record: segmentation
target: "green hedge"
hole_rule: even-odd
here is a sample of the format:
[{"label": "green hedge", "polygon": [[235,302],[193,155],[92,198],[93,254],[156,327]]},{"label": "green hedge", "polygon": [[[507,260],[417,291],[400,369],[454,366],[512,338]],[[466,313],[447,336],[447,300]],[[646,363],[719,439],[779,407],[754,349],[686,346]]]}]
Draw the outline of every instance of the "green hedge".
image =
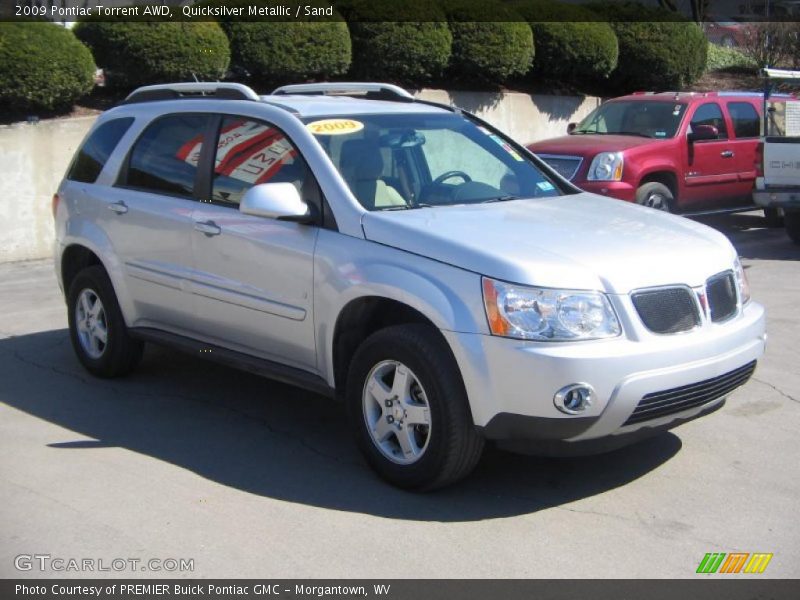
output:
[{"label": "green hedge", "polygon": [[[221,20],[222,26],[229,38],[233,67],[246,72],[258,79],[267,80],[273,83],[282,83],[313,78],[322,79],[346,73],[351,65],[351,41],[347,25],[336,11],[329,17],[305,17],[301,8],[300,18],[287,22],[261,20],[250,22],[238,19]],[[279,4],[290,7],[292,15],[296,14],[297,6],[312,6],[316,8],[330,8],[330,4],[322,0],[311,1],[307,0],[261,0],[260,4],[267,6]],[[234,2],[216,0],[209,4],[246,5],[255,4],[250,0],[241,0]]]},{"label": "green hedge", "polygon": [[12,111],[61,110],[70,108],[75,101],[92,90],[96,68],[89,50],[77,40],[71,31],[50,23],[0,23],[0,105]]},{"label": "green hedge", "polygon": [[399,2],[372,4],[370,0],[348,0],[334,4],[349,23],[353,52],[351,77],[416,84],[426,82],[441,76],[448,64],[451,56],[452,37],[443,13],[436,5],[425,0],[406,0]]},{"label": "green hedge", "polygon": [[517,0],[510,5],[529,22],[533,32],[535,51],[533,76],[550,80],[568,82],[580,88],[608,78],[617,66],[619,53],[618,41],[613,29],[608,23],[600,21],[592,11],[579,6],[544,0]]},{"label": "green hedge", "polygon": [[699,78],[705,70],[707,58],[707,40],[697,23],[681,19],[673,12],[662,9],[645,7],[636,2],[595,4],[595,10],[610,20],[618,39],[620,52],[618,65],[611,77],[611,82],[619,93],[637,90],[662,90],[679,89],[691,84]]},{"label": "green hedge", "polygon": [[453,41],[449,72],[456,77],[469,77],[492,83],[502,83],[513,77],[525,75],[531,68],[534,52],[533,36],[530,27],[518,13],[496,0],[446,0],[440,4],[448,19]]},{"label": "green hedge", "polygon": [[230,52],[227,36],[216,22],[104,22],[87,20],[78,23],[74,29],[75,33],[91,50],[99,66],[106,70],[107,84],[112,87],[134,87],[138,85],[165,82],[202,80],[217,80],[225,75],[230,61]]},{"label": "green hedge", "polygon": [[709,43],[706,71],[710,72],[715,71],[749,71],[754,72],[757,67],[755,61],[745,55],[739,50],[735,48],[727,48],[715,44]]}]

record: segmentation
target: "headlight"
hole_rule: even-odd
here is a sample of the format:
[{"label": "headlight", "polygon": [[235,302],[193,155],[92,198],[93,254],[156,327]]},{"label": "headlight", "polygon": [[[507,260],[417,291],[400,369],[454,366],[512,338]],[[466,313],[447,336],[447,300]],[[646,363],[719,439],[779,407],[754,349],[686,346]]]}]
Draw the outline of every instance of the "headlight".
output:
[{"label": "headlight", "polygon": [[750,288],[748,279],[738,256],[734,265],[734,273],[742,306],[743,305],[750,301]]},{"label": "headlight", "polygon": [[603,152],[596,155],[593,159],[587,174],[587,180],[608,181],[620,181],[622,176],[624,161],[622,152]]},{"label": "headlight", "polygon": [[491,333],[495,335],[513,338],[542,341],[561,341],[606,338],[618,336],[621,332],[620,324],[605,294],[592,291],[560,290],[522,286],[503,282],[484,277],[482,281],[484,302]]}]

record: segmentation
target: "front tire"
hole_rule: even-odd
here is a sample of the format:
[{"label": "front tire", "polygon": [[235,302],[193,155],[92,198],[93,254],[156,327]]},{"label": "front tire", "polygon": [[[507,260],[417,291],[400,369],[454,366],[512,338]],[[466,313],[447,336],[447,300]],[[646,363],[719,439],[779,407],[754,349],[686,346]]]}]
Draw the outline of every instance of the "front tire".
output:
[{"label": "front tire", "polygon": [[794,243],[800,245],[800,210],[787,210],[784,214],[784,223],[787,234]]},{"label": "front tire", "polygon": [[777,228],[783,226],[784,222],[784,213],[781,208],[771,207],[765,207],[763,210],[765,220],[767,228]]},{"label": "front tire", "polygon": [[666,185],[656,182],[650,182],[641,185],[637,190],[636,195],[636,203],[640,205],[671,213],[673,207],[674,199],[672,192]]},{"label": "front tire", "polygon": [[81,364],[92,374],[99,377],[108,378],[125,375],[135,368],[141,359],[143,351],[143,343],[129,336],[112,284],[105,270],[99,264],[84,269],[76,275],[70,286],[67,298],[69,329],[73,348]]},{"label": "front tire", "polygon": [[385,328],[369,336],[356,351],[349,370],[346,394],[349,421],[359,447],[371,467],[385,480],[401,488],[423,490],[430,490],[446,486],[468,475],[481,457],[484,442],[475,429],[469,408],[466,391],[457,365],[448,346],[436,330],[426,325],[410,324]]}]

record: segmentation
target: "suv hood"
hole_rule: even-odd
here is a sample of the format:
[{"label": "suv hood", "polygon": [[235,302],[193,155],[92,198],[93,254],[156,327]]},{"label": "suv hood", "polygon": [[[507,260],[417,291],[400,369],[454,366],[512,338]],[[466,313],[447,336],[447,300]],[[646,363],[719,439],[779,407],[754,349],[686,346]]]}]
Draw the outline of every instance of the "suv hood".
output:
[{"label": "suv hood", "polygon": [[581,135],[571,135],[545,140],[527,145],[529,149],[535,153],[550,154],[565,154],[593,158],[597,153],[605,151],[621,151],[640,146],[664,141],[663,139],[649,138],[627,135],[610,135],[585,134]]},{"label": "suv hood", "polygon": [[365,237],[369,240],[498,279],[522,284],[573,289],[596,289],[622,295],[639,288],[671,284],[702,285],[710,275],[732,268],[736,254],[727,238],[713,229],[684,218],[587,193],[551,198],[525,199],[494,203],[365,213],[362,222]]}]

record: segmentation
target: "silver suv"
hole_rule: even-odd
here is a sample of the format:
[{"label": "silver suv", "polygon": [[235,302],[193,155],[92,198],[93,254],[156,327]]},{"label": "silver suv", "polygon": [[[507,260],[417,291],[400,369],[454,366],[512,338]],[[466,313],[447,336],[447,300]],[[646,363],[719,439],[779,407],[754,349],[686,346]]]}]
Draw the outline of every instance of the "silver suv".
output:
[{"label": "silver suv", "polygon": [[465,477],[477,463],[486,439],[516,451],[554,454],[595,452],[614,448],[714,410],[751,375],[766,343],[763,307],[750,300],[746,278],[733,247],[722,234],[689,220],[581,192],[523,147],[473,115],[456,108],[417,100],[400,88],[385,84],[316,84],[285,86],[264,97],[239,84],[204,83],[141,87],[99,118],[76,155],[55,198],[57,277],[66,296],[72,344],[81,363],[94,375],[113,378],[130,372],[141,358],[144,341],[165,344],[300,386],[344,402],[352,430],[369,464],[386,480],[405,488],[432,489]]}]

